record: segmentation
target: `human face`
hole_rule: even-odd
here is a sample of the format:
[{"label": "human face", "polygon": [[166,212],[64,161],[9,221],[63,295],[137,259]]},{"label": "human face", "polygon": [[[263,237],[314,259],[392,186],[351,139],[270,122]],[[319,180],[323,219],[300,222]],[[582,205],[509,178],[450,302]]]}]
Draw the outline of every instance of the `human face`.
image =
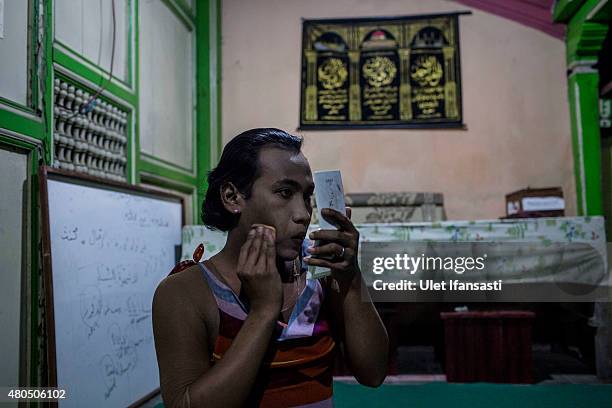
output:
[{"label": "human face", "polygon": [[239,223],[241,228],[247,231],[254,222],[274,226],[276,230],[276,247],[277,257],[286,260],[293,260],[301,254],[301,247],[312,215],[311,199],[314,189],[314,185],[311,170],[308,162],[303,154],[277,148],[270,147],[261,149],[258,156],[260,172],[259,176],[254,182],[250,198],[246,200]]}]

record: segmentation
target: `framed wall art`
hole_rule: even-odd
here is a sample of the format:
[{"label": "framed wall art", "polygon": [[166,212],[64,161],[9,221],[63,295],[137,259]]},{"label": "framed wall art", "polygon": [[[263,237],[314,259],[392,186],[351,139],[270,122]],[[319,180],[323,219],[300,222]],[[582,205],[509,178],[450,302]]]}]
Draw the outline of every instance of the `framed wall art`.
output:
[{"label": "framed wall art", "polygon": [[387,128],[462,127],[461,79],[458,17],[462,12],[447,14],[376,18],[303,20],[300,129]]}]

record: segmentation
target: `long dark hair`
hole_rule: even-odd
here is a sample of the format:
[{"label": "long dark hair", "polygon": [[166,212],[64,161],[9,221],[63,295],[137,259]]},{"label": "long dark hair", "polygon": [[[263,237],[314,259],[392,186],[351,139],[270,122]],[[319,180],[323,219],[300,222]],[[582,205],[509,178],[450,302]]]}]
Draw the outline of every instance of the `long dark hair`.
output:
[{"label": "long dark hair", "polygon": [[208,173],[208,188],[202,206],[202,219],[205,226],[223,231],[228,231],[236,225],[239,216],[226,210],[221,200],[221,186],[227,182],[232,182],[244,197],[248,199],[250,197],[253,184],[260,174],[260,166],[258,158],[259,151],[264,147],[275,147],[292,151],[299,153],[301,148],[303,139],[276,128],[256,128],[244,132],[233,138],[224,148],[217,167]]}]

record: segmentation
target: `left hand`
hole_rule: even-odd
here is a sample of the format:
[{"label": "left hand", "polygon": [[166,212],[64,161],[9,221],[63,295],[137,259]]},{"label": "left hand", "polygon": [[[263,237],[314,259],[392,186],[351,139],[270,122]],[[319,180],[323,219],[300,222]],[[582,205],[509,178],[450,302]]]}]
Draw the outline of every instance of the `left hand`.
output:
[{"label": "left hand", "polygon": [[310,265],[324,267],[331,269],[333,277],[341,281],[351,281],[358,269],[357,254],[358,256],[359,233],[350,220],[351,209],[347,207],[347,216],[331,208],[323,208],[321,212],[322,216],[329,222],[335,225],[339,229],[335,230],[320,230],[314,231],[309,234],[309,238],[313,240],[320,240],[322,245],[314,247],[307,248],[307,252],[312,255],[303,259]]}]

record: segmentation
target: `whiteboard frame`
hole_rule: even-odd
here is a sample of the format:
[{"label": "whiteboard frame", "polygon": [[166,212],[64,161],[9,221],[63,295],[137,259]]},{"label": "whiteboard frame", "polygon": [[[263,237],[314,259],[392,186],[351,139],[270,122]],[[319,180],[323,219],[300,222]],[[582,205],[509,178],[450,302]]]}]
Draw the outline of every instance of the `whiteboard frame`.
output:
[{"label": "whiteboard frame", "polygon": [[[52,266],[48,190],[48,180],[67,182],[74,184],[124,193],[177,202],[181,204],[181,229],[185,224],[185,206],[184,199],[180,196],[122,182],[115,181],[69,171],[52,168],[48,166],[40,166],[39,170],[40,184],[40,197],[42,232],[42,258],[45,305],[45,321],[47,336],[46,346],[48,369],[48,387],[57,387],[57,368],[56,349]],[[158,387],[132,403],[128,407],[137,407],[159,394],[160,388]],[[59,402],[52,402],[51,406],[57,407]]]}]

